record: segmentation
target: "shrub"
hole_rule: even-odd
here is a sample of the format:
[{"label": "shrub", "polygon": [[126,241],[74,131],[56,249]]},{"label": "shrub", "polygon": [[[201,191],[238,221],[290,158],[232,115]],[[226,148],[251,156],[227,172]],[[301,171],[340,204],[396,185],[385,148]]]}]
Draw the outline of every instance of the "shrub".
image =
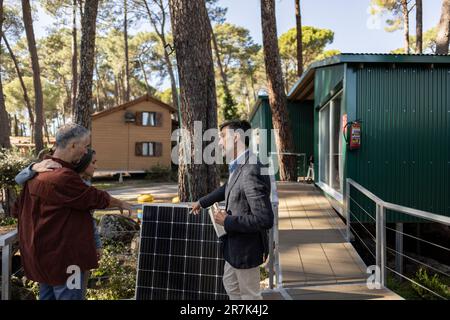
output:
[{"label": "shrub", "polygon": [[11,300],[35,300],[39,298],[39,283],[28,280],[24,277],[20,278],[13,276],[11,278]]},{"label": "shrub", "polygon": [[158,182],[164,182],[173,180],[172,170],[171,167],[168,167],[158,164],[154,166],[153,166],[148,170],[146,172],[146,179]]},{"label": "shrub", "polygon": [[269,277],[269,273],[266,269],[265,267],[261,266],[260,267],[260,281],[262,281],[268,278]]},{"label": "shrub", "polygon": [[99,268],[92,272],[91,279],[96,281],[95,288],[87,288],[87,299],[92,300],[108,300],[129,299],[134,298],[136,277],[136,258],[132,255],[124,256],[121,260],[121,255],[125,255],[128,250],[124,245],[120,244],[111,245],[104,246],[102,257],[99,263]]},{"label": "shrub", "polygon": [[403,298],[407,300],[420,300],[421,298],[417,293],[412,287],[410,282],[408,281],[402,281],[398,279],[394,276],[390,274],[387,277],[387,288],[388,288]]},{"label": "shrub", "polygon": [[30,161],[31,157],[28,155],[21,155],[17,150],[13,149],[0,149],[0,190],[2,194],[2,205],[5,212],[5,216],[10,216],[10,209],[16,197],[17,193],[17,186],[15,182],[15,177]]},{"label": "shrub", "polygon": [[12,226],[17,225],[17,219],[16,219],[12,217],[0,217],[0,226]]},{"label": "shrub", "polygon": [[[450,291],[447,285],[442,282],[437,274],[430,276],[425,268],[421,267],[416,273],[414,281],[434,292],[447,299],[450,299]],[[419,296],[420,296],[424,299],[431,300],[435,300],[440,298],[429,291],[419,286],[420,285],[413,284],[412,286]]]},{"label": "shrub", "polygon": [[25,167],[29,164],[31,160],[31,156],[25,156],[21,155],[18,151],[13,149],[12,150],[2,149],[0,151],[0,188],[14,187],[16,184],[14,179],[17,174]]}]

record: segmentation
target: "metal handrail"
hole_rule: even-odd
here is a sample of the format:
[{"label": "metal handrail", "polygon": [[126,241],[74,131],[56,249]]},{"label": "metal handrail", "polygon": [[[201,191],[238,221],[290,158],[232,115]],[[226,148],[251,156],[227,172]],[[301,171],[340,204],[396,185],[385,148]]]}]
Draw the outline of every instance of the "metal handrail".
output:
[{"label": "metal handrail", "polygon": [[376,227],[376,264],[381,274],[381,285],[385,287],[386,281],[386,247],[386,210],[391,210],[424,219],[450,226],[450,217],[442,216],[429,212],[408,207],[391,203],[383,200],[350,178],[346,178],[346,186],[344,208],[346,215],[346,221],[347,241],[351,241],[350,222],[350,186],[352,186],[371,200],[376,204],[376,217],[375,221]]},{"label": "metal handrail", "polygon": [[17,240],[17,236],[18,232],[17,227],[16,229],[11,231],[6,234],[0,236],[0,247],[3,247],[7,245],[13,244]]},{"label": "metal handrail", "polygon": [[411,215],[417,217],[425,219],[444,224],[450,226],[450,217],[439,215],[429,212],[412,208],[394,204],[387,202],[385,202],[385,208],[388,209],[398,212]]},{"label": "metal handrail", "polygon": [[365,195],[376,203],[382,206],[386,209],[389,209],[398,212],[415,216],[421,218],[444,224],[450,226],[450,217],[440,215],[429,212],[391,203],[383,200],[375,195],[367,189],[362,186],[351,179],[347,178],[348,183],[353,186]]},{"label": "metal handrail", "polygon": [[2,281],[1,296],[2,300],[9,300],[11,295],[10,284],[10,280],[12,265],[11,247],[18,239],[18,233],[17,229],[16,229],[6,234],[1,236],[0,237],[0,247],[2,250],[2,272],[1,277]]},{"label": "metal handrail", "polygon": [[[362,186],[353,180],[349,178],[347,178],[347,182],[352,185],[357,189],[364,194],[373,201],[377,203],[384,204],[386,203],[382,200],[382,199],[375,195],[367,189]],[[348,191],[350,189],[347,189],[347,193]]]}]

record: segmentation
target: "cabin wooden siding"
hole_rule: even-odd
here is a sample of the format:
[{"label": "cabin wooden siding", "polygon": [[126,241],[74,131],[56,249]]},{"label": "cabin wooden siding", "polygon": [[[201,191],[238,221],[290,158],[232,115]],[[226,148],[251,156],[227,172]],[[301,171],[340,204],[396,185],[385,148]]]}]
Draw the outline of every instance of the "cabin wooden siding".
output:
[{"label": "cabin wooden siding", "polygon": [[[92,146],[96,153],[98,164],[98,170],[119,171],[145,171],[156,165],[161,165],[167,167],[171,166],[171,142],[172,126],[171,113],[168,109],[158,105],[150,101],[141,101],[125,109],[119,110],[97,118],[94,118],[92,122]],[[124,116],[127,111],[135,113],[138,112],[157,112],[162,114],[162,126],[138,126],[134,122],[126,123]],[[162,156],[158,157],[135,156],[135,146],[136,142],[158,142],[162,143]]]}]

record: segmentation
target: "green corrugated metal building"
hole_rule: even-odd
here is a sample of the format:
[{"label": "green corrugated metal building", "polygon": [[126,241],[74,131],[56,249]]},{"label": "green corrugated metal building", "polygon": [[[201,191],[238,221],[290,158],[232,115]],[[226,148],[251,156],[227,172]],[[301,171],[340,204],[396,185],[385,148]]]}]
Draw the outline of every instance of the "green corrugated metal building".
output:
[{"label": "green corrugated metal building", "polygon": [[[346,178],[351,178],[385,201],[450,217],[450,56],[374,54],[341,54],[312,64],[290,91],[288,95],[290,120],[294,133],[296,152],[314,153],[315,184],[324,191],[335,208],[341,212]],[[271,115],[267,97],[261,96],[250,117],[253,128],[271,128]],[[345,124],[357,120],[361,121],[361,148],[349,151],[343,133]],[[370,218],[364,214],[358,214],[359,209],[374,213],[373,204],[357,194],[350,194],[362,207],[350,207],[363,222]],[[416,220],[398,213],[388,214],[388,222],[411,222]]]},{"label": "green corrugated metal building", "polygon": [[[314,153],[313,140],[313,112],[312,101],[288,101],[288,110],[294,141],[294,152],[303,155],[297,157],[298,176],[306,176],[308,158]],[[250,116],[250,121],[253,128],[273,129],[272,120],[268,96],[264,95],[260,95],[256,104]],[[277,157],[272,153],[276,153],[275,146],[274,136],[270,136],[270,131],[266,131],[265,139],[261,139],[262,150],[267,150],[271,159],[277,164]],[[276,177],[278,180],[279,176],[277,173]]]}]

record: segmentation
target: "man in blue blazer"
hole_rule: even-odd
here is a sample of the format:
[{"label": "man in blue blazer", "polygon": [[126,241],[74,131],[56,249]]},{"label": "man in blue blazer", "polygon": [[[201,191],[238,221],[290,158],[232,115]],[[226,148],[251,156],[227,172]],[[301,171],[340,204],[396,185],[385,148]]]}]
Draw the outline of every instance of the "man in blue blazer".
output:
[{"label": "man in blue blazer", "polygon": [[248,148],[249,144],[250,122],[243,120],[233,120],[223,123],[220,127],[219,143],[226,158],[232,160],[229,164],[229,170],[230,174],[228,182],[209,194],[199,199],[192,207],[193,213],[199,213],[201,208],[207,208],[217,202],[225,201],[225,210],[214,211],[215,222],[224,226],[226,233],[221,239],[223,244],[223,254],[225,261],[223,280],[224,286],[231,300],[262,300],[260,289],[260,274],[259,267],[267,258],[269,249],[268,236],[268,231],[273,225],[274,217],[270,200],[270,178],[257,158]]}]

